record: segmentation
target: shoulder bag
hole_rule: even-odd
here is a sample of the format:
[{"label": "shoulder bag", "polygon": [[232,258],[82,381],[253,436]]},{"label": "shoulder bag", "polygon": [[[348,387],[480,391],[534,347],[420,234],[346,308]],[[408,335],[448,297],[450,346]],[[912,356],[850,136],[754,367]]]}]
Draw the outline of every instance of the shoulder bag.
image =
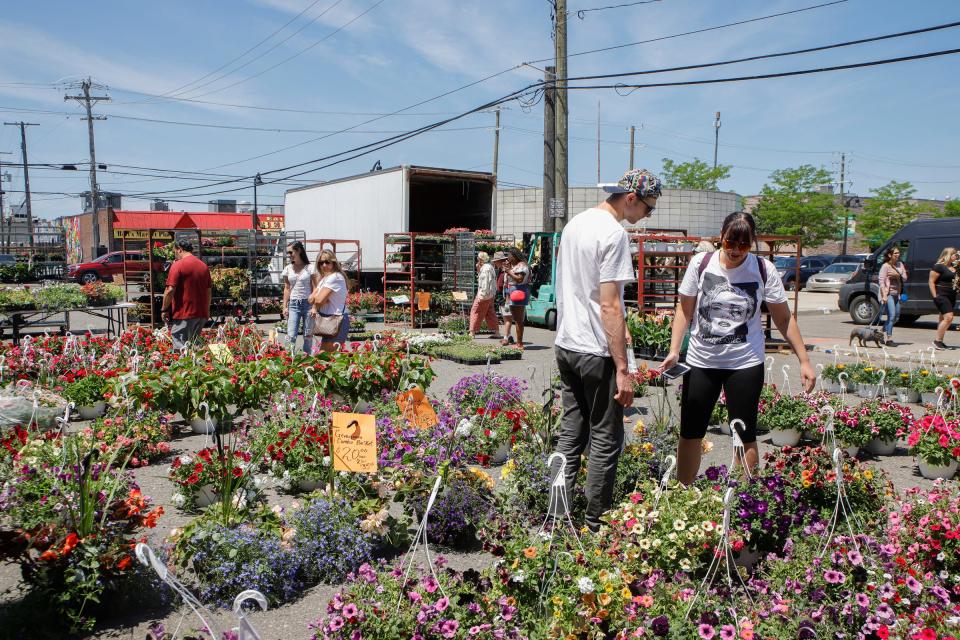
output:
[{"label": "shoulder bag", "polygon": [[[314,320],[313,331],[313,335],[318,337],[333,338],[339,334],[343,320],[345,311],[347,304],[346,299],[342,309],[339,314],[322,315],[318,314]],[[347,299],[350,297],[348,293]]]}]

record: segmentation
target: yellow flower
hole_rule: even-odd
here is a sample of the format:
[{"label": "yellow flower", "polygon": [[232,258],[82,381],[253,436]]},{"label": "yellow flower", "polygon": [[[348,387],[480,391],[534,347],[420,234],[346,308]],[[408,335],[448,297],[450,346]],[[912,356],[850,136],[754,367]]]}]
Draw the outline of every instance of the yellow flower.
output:
[{"label": "yellow flower", "polygon": [[642,446],[643,450],[647,453],[651,453],[653,451],[653,447],[652,443],[648,442],[644,442]]},{"label": "yellow flower", "polygon": [[873,478],[873,474],[871,470],[867,469],[863,471],[863,475],[865,479],[870,480],[874,479]]},{"label": "yellow flower", "polygon": [[929,371],[924,369],[925,370],[921,370],[920,373],[921,375],[925,376],[929,375],[930,372]]},{"label": "yellow flower", "polygon": [[614,584],[609,583],[604,587],[604,591],[609,594],[609,593],[613,593],[615,589],[613,585]]},{"label": "yellow flower", "polygon": [[845,368],[845,365],[841,363],[837,365],[837,369],[842,370]]},{"label": "yellow flower", "polygon": [[554,596],[552,599],[553,604],[559,607],[562,607],[564,603],[564,599],[562,597],[558,596]]},{"label": "yellow flower", "polygon": [[629,588],[625,587],[621,589],[621,597],[625,599],[628,599],[632,597],[632,594]]}]

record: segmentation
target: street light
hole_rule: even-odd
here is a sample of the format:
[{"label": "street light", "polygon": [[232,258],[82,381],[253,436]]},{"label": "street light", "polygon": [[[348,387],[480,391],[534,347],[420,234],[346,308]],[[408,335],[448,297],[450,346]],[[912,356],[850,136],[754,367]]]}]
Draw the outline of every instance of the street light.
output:
[{"label": "street light", "polygon": [[254,205],[251,219],[253,232],[256,233],[259,225],[258,222],[258,194],[257,187],[264,184],[262,180],[260,173],[257,173],[254,179]]}]

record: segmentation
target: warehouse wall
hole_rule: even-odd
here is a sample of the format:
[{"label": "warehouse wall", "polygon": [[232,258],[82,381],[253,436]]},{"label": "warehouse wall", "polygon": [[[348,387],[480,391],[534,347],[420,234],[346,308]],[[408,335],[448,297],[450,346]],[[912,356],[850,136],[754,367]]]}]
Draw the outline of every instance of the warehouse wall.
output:
[{"label": "warehouse wall", "polygon": [[[741,208],[742,198],[735,193],[695,190],[668,190],[664,192],[651,219],[645,221],[650,228],[686,229],[689,235],[718,235],[723,218],[728,214]],[[519,238],[524,231],[542,231],[543,190],[536,188],[524,189],[500,189],[497,193],[497,221],[496,232],[500,234],[513,233]],[[603,201],[607,195],[601,189],[593,187],[569,188],[568,215],[572,216]]]}]

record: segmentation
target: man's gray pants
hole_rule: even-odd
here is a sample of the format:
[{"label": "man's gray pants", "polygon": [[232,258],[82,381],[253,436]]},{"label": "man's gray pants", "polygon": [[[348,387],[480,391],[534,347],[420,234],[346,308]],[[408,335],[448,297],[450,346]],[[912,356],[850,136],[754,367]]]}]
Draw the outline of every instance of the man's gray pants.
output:
[{"label": "man's gray pants", "polygon": [[623,407],[613,399],[617,391],[615,365],[612,358],[574,352],[556,347],[557,362],[562,384],[561,388],[563,412],[558,440],[557,451],[566,457],[565,478],[568,500],[572,501],[574,485],[581,466],[581,456],[589,444],[588,468],[585,489],[588,504],[585,519],[588,526],[595,528],[601,524],[600,518],[611,506],[619,456],[624,442]]},{"label": "man's gray pants", "polygon": [[171,326],[171,334],[173,342],[175,348],[181,349],[188,344],[194,342],[200,331],[206,322],[207,318],[188,318],[190,319],[174,320]]}]

